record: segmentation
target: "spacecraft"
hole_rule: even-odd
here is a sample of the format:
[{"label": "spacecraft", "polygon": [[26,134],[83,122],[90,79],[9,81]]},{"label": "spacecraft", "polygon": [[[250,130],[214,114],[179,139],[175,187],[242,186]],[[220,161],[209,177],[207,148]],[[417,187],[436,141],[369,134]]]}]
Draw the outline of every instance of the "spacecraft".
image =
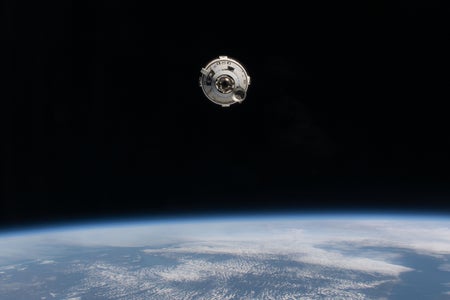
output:
[{"label": "spacecraft", "polygon": [[227,56],[219,56],[219,58],[210,61],[205,67],[201,69],[200,74],[199,83],[206,97],[213,102],[224,107],[228,107],[233,104],[240,103],[245,100],[247,94],[247,90],[250,84],[250,77],[241,63]]}]

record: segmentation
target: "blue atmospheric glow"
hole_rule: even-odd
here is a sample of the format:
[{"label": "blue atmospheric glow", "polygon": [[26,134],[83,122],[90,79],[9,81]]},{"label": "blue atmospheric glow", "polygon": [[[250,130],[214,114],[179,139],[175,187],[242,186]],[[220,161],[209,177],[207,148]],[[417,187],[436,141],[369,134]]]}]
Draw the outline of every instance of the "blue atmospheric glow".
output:
[{"label": "blue atmospheric glow", "polygon": [[[199,286],[207,298],[226,298],[230,295],[241,296],[256,291],[255,298],[292,299],[310,295],[323,296],[322,291],[326,290],[339,299],[362,298],[385,299],[438,298],[443,295],[450,295],[450,217],[442,214],[356,213],[245,213],[155,217],[151,216],[103,219],[53,224],[4,231],[0,236],[0,293],[4,299],[29,299],[40,298],[77,299],[108,298],[119,293],[138,300],[153,299],[160,290],[157,299],[177,299],[189,293],[196,293]],[[44,283],[30,290],[28,278],[38,278]],[[67,270],[71,271],[74,276],[67,276]],[[299,282],[305,282],[299,291]],[[9,288],[18,286],[21,291]],[[263,287],[259,291],[254,287]]]},{"label": "blue atmospheric glow", "polygon": [[22,236],[23,235],[52,233],[61,231],[80,230],[89,230],[103,228],[107,228],[111,229],[138,226],[161,225],[193,224],[226,222],[279,222],[302,221],[332,221],[347,220],[351,221],[366,220],[406,221],[437,222],[450,220],[450,216],[446,214],[421,214],[390,212],[376,213],[361,212],[343,213],[339,212],[313,213],[299,213],[291,212],[289,213],[238,213],[232,214],[228,213],[207,215],[203,214],[186,216],[170,215],[162,217],[148,216],[102,219],[95,219],[87,221],[76,221],[64,223],[52,224],[35,224],[34,226],[13,228],[0,230],[0,237]]}]

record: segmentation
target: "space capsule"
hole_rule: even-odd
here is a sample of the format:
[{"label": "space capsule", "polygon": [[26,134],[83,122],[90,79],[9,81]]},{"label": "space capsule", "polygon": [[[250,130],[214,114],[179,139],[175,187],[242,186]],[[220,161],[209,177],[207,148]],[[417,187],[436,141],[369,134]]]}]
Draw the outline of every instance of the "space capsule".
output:
[{"label": "space capsule", "polygon": [[201,69],[200,73],[199,83],[206,97],[214,103],[226,107],[236,103],[242,103],[245,99],[247,95],[247,91],[250,84],[250,77],[241,63],[227,56],[219,56],[219,58],[210,61],[205,67]]}]

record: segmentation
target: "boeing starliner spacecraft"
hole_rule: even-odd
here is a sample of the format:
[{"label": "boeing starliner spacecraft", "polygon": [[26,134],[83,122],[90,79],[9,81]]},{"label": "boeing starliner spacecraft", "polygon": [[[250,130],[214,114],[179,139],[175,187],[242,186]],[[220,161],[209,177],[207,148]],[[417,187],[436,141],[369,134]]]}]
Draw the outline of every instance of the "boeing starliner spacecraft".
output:
[{"label": "boeing starliner spacecraft", "polygon": [[207,98],[213,102],[224,107],[229,107],[231,104],[240,103],[246,98],[248,88],[250,84],[250,78],[242,64],[236,60],[226,56],[218,56],[220,57],[211,61],[201,70],[201,74],[199,80],[199,84]]}]

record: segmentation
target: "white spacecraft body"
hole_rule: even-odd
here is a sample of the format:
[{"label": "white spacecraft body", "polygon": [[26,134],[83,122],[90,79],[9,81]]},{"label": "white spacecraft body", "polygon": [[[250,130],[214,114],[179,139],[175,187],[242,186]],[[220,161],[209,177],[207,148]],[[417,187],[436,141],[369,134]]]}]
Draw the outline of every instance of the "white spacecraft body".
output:
[{"label": "white spacecraft body", "polygon": [[224,56],[219,56],[219,58],[211,61],[205,67],[201,69],[201,74],[199,80],[200,86],[208,99],[215,103],[224,107],[228,107],[232,104],[237,103],[241,103],[246,97],[248,88],[250,84],[250,79],[244,67],[237,60]]}]

